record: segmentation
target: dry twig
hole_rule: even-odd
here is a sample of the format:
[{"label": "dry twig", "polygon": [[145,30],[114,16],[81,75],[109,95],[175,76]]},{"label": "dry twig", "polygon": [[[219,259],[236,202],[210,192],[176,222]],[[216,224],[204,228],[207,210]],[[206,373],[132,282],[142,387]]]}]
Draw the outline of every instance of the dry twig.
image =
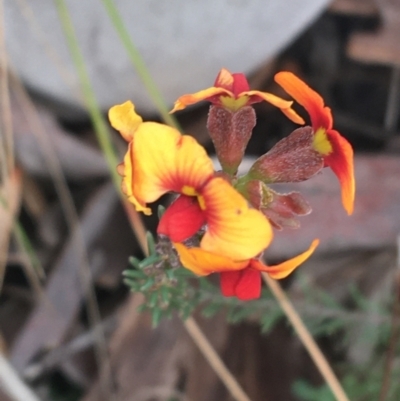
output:
[{"label": "dry twig", "polygon": [[300,340],[308,352],[313,361],[338,401],[349,401],[349,400],[340,383],[328,362],[312,336],[306,327],[295,309],[278,282],[272,279],[265,273],[263,273],[264,280],[272,292],[294,328]]}]

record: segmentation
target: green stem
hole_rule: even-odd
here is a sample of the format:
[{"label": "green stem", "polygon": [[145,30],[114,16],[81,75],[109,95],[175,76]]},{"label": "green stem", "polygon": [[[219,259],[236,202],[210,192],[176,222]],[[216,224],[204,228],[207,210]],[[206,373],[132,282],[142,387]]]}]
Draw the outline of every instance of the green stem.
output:
[{"label": "green stem", "polygon": [[77,71],[83,93],[84,99],[90,115],[96,134],[99,143],[108,165],[111,176],[114,183],[119,190],[120,186],[120,178],[115,168],[119,162],[109,132],[106,122],[101,112],[92,88],[85,64],[83,56],[79,48],[79,44],[75,34],[71,19],[66,4],[64,0],[55,0],[55,2],[63,29],[71,55]]},{"label": "green stem", "polygon": [[155,104],[165,123],[180,130],[180,128],[174,116],[169,114],[168,109],[160,91],[158,89],[146,66],[144,61],[135,45],[131,39],[128,32],[118,11],[114,4],[113,0],[102,0],[104,6],[127,52],[130,59],[131,60],[151,99]]}]

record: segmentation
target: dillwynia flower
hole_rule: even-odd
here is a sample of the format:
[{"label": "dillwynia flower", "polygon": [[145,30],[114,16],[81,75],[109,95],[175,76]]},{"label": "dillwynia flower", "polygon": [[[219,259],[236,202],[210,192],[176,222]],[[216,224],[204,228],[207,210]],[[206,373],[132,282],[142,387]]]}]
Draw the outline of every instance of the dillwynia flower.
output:
[{"label": "dillwynia flower", "polygon": [[268,266],[264,264],[257,258],[253,258],[246,260],[235,260],[228,256],[217,253],[208,252],[200,248],[188,248],[182,244],[174,244],[183,265],[196,274],[202,276],[216,272],[220,272],[220,283],[223,296],[235,296],[242,300],[247,300],[259,298],[261,291],[261,272],[267,273],[271,278],[278,279],[282,279],[286,277],[297,267],[310,257],[318,245],[319,241],[315,239],[308,250],[297,256],[280,264],[273,266]]},{"label": "dillwynia flower", "polygon": [[191,94],[183,95],[176,101],[172,112],[183,109],[188,106],[203,100],[210,101],[211,105],[208,117],[207,127],[216,150],[217,156],[225,173],[235,175],[243,157],[245,149],[251,136],[256,120],[255,112],[251,105],[260,102],[265,101],[277,107],[295,123],[303,124],[304,120],[291,108],[292,102],[284,100],[270,93],[251,90],[244,74],[240,73],[231,74],[228,70],[222,68],[217,77],[213,87]]},{"label": "dillwynia flower", "polygon": [[216,106],[222,107],[234,112],[246,106],[265,101],[279,108],[291,119],[297,123],[301,124],[305,121],[291,108],[293,102],[284,100],[277,96],[270,93],[254,90],[250,90],[248,82],[244,74],[240,73],[230,73],[227,69],[223,68],[219,73],[215,81],[214,86],[200,91],[193,94],[187,94],[180,97],[175,103],[171,113],[185,108],[202,100],[206,100]]},{"label": "dillwynia flower", "polygon": [[353,212],[355,189],[355,185],[352,147],[346,139],[333,129],[333,120],[330,108],[325,106],[323,98],[317,93],[292,73],[288,72],[280,72],[275,75],[275,81],[291,96],[301,105],[304,107],[310,116],[312,128],[313,128],[312,149],[320,154],[323,160],[325,166],[330,167],[338,178],[341,186],[342,198],[343,206],[349,215]]},{"label": "dillwynia flower", "polygon": [[[277,226],[293,224],[295,216],[309,213],[309,206],[296,194],[280,195],[267,188],[265,183],[255,177],[247,176],[243,182],[234,177],[255,123],[255,114],[250,104],[263,100],[273,103],[294,121],[304,123],[291,108],[291,103],[269,94],[248,90],[248,84],[243,74],[232,74],[222,69],[213,88],[180,98],[176,104],[174,111],[207,97],[212,103],[207,123],[225,174],[215,174],[212,163],[205,151],[192,137],[180,134],[176,129],[155,122],[146,122],[135,112],[133,104],[129,102],[112,107],[109,113],[111,125],[119,131],[128,144],[128,149],[123,162],[117,169],[123,178],[122,189],[137,210],[148,215],[152,213],[148,205],[170,191],[179,195],[161,217],[157,230],[158,234],[169,237],[173,243],[183,266],[198,275],[220,273],[222,293],[226,296],[236,296],[243,300],[259,298],[261,289],[261,271],[276,279],[284,278],[311,255],[318,244],[318,240],[313,241],[309,249],[301,254],[276,266],[266,266],[259,259],[274,237],[269,219]],[[277,163],[278,168],[270,169],[274,176],[278,170],[281,177],[289,177],[293,168]],[[187,240],[199,233],[198,246],[189,248]],[[318,152],[319,170],[324,164]],[[280,150],[273,155],[275,161],[279,159]],[[313,135],[310,130],[306,146]],[[301,152],[303,158],[308,160],[308,155]],[[232,186],[231,182],[238,186],[239,191]],[[297,160],[297,153],[291,156]]]},{"label": "dillwynia flower", "polygon": [[207,227],[199,246],[206,251],[229,255],[238,261],[254,257],[267,247],[272,239],[272,230],[268,221],[261,212],[249,207],[247,201],[226,181],[220,177],[215,177],[212,163],[205,151],[192,137],[180,134],[176,129],[155,122],[145,122],[137,115],[131,102],[112,107],[109,112],[109,118],[112,125],[129,143],[127,152],[118,170],[123,177],[122,189],[137,210],[151,215],[151,210],[146,204],[155,201],[167,192],[175,192],[181,196],[167,209],[159,224],[158,233],[169,236],[172,241],[180,242],[196,234],[205,223]]}]

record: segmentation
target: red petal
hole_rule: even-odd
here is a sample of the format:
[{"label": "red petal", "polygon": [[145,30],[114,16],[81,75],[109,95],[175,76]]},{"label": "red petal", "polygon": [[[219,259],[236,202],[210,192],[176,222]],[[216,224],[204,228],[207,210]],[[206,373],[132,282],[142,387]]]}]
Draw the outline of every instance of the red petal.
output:
[{"label": "red petal", "polygon": [[197,233],[200,228],[205,224],[205,217],[203,212],[200,207],[196,197],[181,195],[170,205],[163,215],[160,221],[156,232],[167,236],[174,242],[181,242]]},{"label": "red petal", "polygon": [[276,74],[275,77],[275,81],[291,96],[301,105],[306,109],[310,116],[312,125],[315,131],[319,128],[331,129],[333,121],[330,108],[324,106],[324,101],[322,97],[305,83],[291,72],[282,71]]},{"label": "red petal", "polygon": [[240,271],[241,275],[238,282],[236,286],[235,292],[237,297],[242,300],[246,300],[259,299],[261,292],[261,275],[259,271],[249,268]]},{"label": "red petal", "polygon": [[226,272],[221,272],[220,275],[220,285],[222,294],[227,297],[231,297],[236,295],[235,292],[236,285],[240,279],[241,271],[230,271]]},{"label": "red petal", "polygon": [[233,85],[231,90],[236,99],[241,93],[249,91],[249,85],[246,76],[242,73],[234,73],[233,75],[232,73],[233,79]]},{"label": "red petal", "polygon": [[333,149],[332,153],[324,157],[325,164],[330,167],[338,178],[341,186],[342,200],[343,205],[348,214],[352,214],[354,205],[355,191],[354,164],[352,147],[349,142],[336,131],[334,130],[330,130],[326,132]]},{"label": "red petal", "polygon": [[242,300],[247,300],[256,299],[260,297],[261,291],[261,277],[260,272],[253,269],[248,268],[238,271],[232,271],[220,273],[220,279],[221,291],[224,296],[228,297],[232,296],[236,296]]}]

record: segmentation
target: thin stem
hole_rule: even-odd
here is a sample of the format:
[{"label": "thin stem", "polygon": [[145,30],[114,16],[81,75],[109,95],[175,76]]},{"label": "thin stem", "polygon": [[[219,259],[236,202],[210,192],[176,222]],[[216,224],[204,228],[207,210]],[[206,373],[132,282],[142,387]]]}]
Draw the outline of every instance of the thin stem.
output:
[{"label": "thin stem", "polygon": [[400,234],[397,239],[397,267],[394,276],[394,298],[392,310],[392,314],[390,334],[389,343],[385,360],[383,378],[378,401],[385,401],[389,392],[393,366],[396,352],[396,346],[400,337],[400,327],[399,323],[400,311]]},{"label": "thin stem", "polygon": [[120,178],[116,170],[118,159],[108,131],[108,128],[97,102],[94,92],[92,89],[88,73],[86,69],[84,58],[80,50],[78,42],[70,16],[64,0],[55,0],[60,20],[75,67],[78,74],[85,102],[89,112],[96,134],[99,143],[108,165],[111,176],[115,185],[119,188],[120,182]]},{"label": "thin stem", "polygon": [[[21,83],[16,77],[11,74],[12,81],[18,103],[25,114],[31,129],[43,149],[45,163],[47,164],[51,175],[65,215],[69,230],[72,236],[74,232],[78,239],[77,244],[82,268],[77,270],[87,298],[87,309],[90,322],[93,327],[100,327],[97,323],[101,321],[91,274],[88,257],[78,215],[61,167],[52,143],[49,139],[35,108]],[[105,366],[108,373],[107,378],[108,388],[111,388],[111,372],[104,334],[98,331],[97,339],[96,356],[98,358],[99,364]],[[113,393],[110,389],[109,394],[109,399],[112,400]]]},{"label": "thin stem", "polygon": [[[41,401],[36,395],[21,379],[14,369],[3,355],[0,352],[0,386],[5,393],[10,396],[10,399],[17,401]],[[8,397],[5,398],[9,399]]]},{"label": "thin stem", "polygon": [[1,122],[0,129],[3,135],[0,135],[0,142],[4,141],[4,145],[0,143],[0,146],[4,146],[1,153],[0,166],[1,181],[5,182],[5,177],[13,171],[14,160],[12,118],[9,94],[8,75],[8,69],[7,56],[4,31],[4,17],[3,0],[0,0],[0,105],[2,124]]},{"label": "thin stem", "polygon": [[313,338],[287,296],[278,282],[272,279],[265,273],[263,273],[264,280],[267,284],[272,292],[294,328],[298,336],[323,377],[338,401],[350,401],[327,360]]},{"label": "thin stem", "polygon": [[126,51],[145,87],[152,101],[153,101],[161,115],[165,123],[178,129],[180,128],[175,118],[169,114],[168,109],[162,95],[149,72],[141,55],[137,48],[131,39],[128,32],[118,11],[114,4],[113,0],[102,0],[104,6],[116,30],[120,37],[121,41],[125,47]]},{"label": "thin stem", "polygon": [[[85,99],[101,146],[110,168],[111,172],[116,171],[115,167],[117,163],[116,155],[112,145],[109,139],[109,135],[90,84],[89,78],[85,68],[83,57],[80,52],[78,44],[67,8],[63,0],[55,0],[63,27],[66,34],[71,53],[73,57],[81,82],[84,92]],[[206,359],[213,368],[219,377],[237,401],[250,401],[237,382],[221,360],[216,352],[201,331],[194,319],[191,317],[184,322],[185,327],[195,343],[203,354]],[[137,50],[129,40],[130,44],[129,49],[130,55],[136,66],[140,75],[163,117],[168,124],[177,126],[174,119],[169,115],[162,99]],[[120,22],[120,18],[116,10],[113,6],[112,2],[105,0],[104,2],[113,18],[113,20],[120,34],[124,37],[127,33]],[[134,217],[131,212],[128,215],[135,230],[139,232],[145,232],[144,225],[135,212]],[[114,182],[119,187],[120,179],[115,177],[116,172],[113,176]],[[143,241],[140,241],[143,251],[147,254],[147,248]]]},{"label": "thin stem", "polygon": [[208,340],[202,332],[196,322],[191,316],[184,321],[185,327],[189,334],[208,362],[234,398],[236,401],[251,401],[247,394],[244,391],[237,381],[227,368],[215,350],[211,345]]}]

